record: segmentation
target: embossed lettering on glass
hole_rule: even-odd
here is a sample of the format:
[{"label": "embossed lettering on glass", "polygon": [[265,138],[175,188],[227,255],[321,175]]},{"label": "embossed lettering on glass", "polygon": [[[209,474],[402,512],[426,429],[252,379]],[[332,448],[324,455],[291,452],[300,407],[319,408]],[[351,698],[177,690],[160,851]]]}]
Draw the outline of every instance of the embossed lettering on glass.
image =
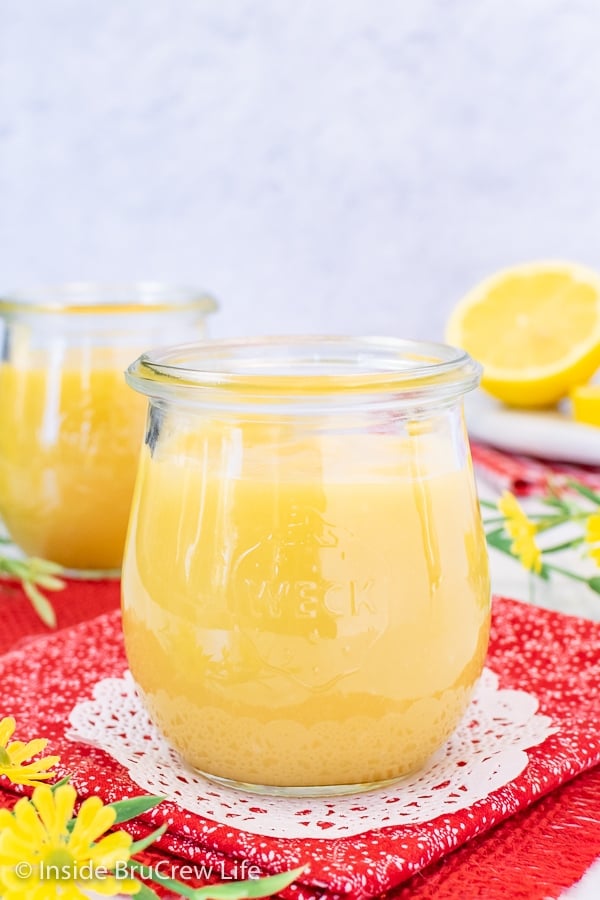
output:
[{"label": "embossed lettering on glass", "polygon": [[270,793],[340,793],[372,788],[419,770],[452,733],[466,708],[486,655],[491,610],[487,558],[462,411],[462,396],[478,383],[479,367],[461,351],[443,345],[396,340],[321,337],[218,341],[175,347],[145,354],[128,369],[129,384],[148,397],[147,435],[140,459],[123,569],[123,621],[129,665],[153,720],[191,766],[216,781]]}]

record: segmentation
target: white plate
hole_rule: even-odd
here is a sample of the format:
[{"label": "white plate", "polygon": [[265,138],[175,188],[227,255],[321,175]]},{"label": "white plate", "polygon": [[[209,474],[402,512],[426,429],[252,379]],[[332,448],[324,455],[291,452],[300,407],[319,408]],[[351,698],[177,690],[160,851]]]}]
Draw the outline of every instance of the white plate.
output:
[{"label": "white plate", "polygon": [[488,443],[501,450],[531,455],[546,459],[600,466],[600,427],[576,423],[560,410],[544,411],[528,411],[508,408],[479,390],[466,397],[465,408],[468,431],[472,439]]}]

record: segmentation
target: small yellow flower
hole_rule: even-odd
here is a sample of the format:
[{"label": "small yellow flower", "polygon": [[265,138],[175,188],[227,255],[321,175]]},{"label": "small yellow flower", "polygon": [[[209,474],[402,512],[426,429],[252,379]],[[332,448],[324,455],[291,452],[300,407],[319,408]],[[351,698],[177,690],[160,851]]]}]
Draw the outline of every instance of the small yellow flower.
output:
[{"label": "small yellow flower", "polygon": [[10,741],[16,726],[15,719],[11,716],[0,719],[0,776],[4,775],[14,784],[34,786],[53,777],[53,773],[48,770],[59,761],[59,756],[50,756],[24,764],[28,760],[44,750],[49,742],[45,739],[36,739],[25,743],[21,741]]},{"label": "small yellow flower", "polygon": [[522,565],[527,569],[536,573],[540,573],[542,566],[541,551],[536,542],[535,537],[537,526],[531,522],[513,494],[506,490],[498,501],[497,505],[499,510],[505,519],[504,527],[512,539],[511,552],[520,559]]},{"label": "small yellow flower", "polygon": [[586,519],[585,536],[585,540],[588,545],[588,554],[600,567],[600,514],[592,514]]},{"label": "small yellow flower", "polygon": [[505,519],[505,527],[512,538],[516,537],[522,529],[524,525],[531,526],[532,524],[516,498],[512,493],[505,491],[499,499],[497,503],[498,508]]},{"label": "small yellow flower", "polygon": [[542,566],[541,551],[537,545],[534,537],[535,531],[535,527],[532,531],[521,531],[517,537],[515,537],[511,546],[511,550],[520,560],[523,567],[538,574],[541,570]]},{"label": "small yellow flower", "polygon": [[36,787],[31,800],[22,797],[11,811],[0,809],[0,896],[5,900],[84,900],[92,890],[106,896],[137,893],[141,884],[125,872],[131,853],[132,837],[120,830],[98,839],[115,823],[115,810],[103,804],[99,797],[91,797],[84,801],[71,829],[76,792],[69,783],[53,789],[43,784]]}]

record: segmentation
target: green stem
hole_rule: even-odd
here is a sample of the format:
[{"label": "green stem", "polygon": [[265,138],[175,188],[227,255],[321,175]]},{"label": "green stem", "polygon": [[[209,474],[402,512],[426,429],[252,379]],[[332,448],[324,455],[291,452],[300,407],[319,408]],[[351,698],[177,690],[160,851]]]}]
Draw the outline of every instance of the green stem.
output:
[{"label": "green stem", "polygon": [[581,545],[584,541],[584,537],[580,537],[549,547],[543,548],[542,551],[543,554],[552,553],[560,551]]},{"label": "green stem", "polygon": [[546,563],[546,568],[550,570],[558,573],[577,581],[588,584],[589,578],[578,574],[563,568],[550,563]]},{"label": "green stem", "polygon": [[285,872],[256,879],[220,883],[194,889],[177,880],[161,875],[150,866],[146,866],[131,858],[129,862],[132,871],[140,874],[142,878],[148,879],[190,900],[209,900],[209,898],[222,898],[222,900],[242,900],[242,898],[264,898],[277,894],[292,883],[300,875],[304,872],[306,865]]},{"label": "green stem", "polygon": [[550,516],[540,515],[542,516],[529,516],[530,520],[534,521],[537,520],[538,524],[537,530],[540,532],[549,530],[576,520],[577,516],[572,515]]},{"label": "green stem", "polygon": [[584,497],[589,500],[597,506],[600,505],[600,494],[597,493],[579,482],[575,480],[568,480],[568,486]]},{"label": "green stem", "polygon": [[[532,513],[527,515],[528,521],[538,523],[538,530],[545,530],[574,521],[587,518],[589,514],[585,513],[559,515],[544,513]],[[484,520],[485,525],[498,523],[506,521],[506,517],[500,516]]]}]

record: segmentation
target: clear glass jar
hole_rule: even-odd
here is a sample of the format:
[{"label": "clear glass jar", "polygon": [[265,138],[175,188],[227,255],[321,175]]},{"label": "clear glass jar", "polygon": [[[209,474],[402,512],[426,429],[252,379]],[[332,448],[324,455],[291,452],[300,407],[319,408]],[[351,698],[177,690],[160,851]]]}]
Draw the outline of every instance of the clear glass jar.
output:
[{"label": "clear glass jar", "polygon": [[126,386],[123,370],[144,349],[159,344],[205,337],[205,316],[217,307],[214,300],[203,292],[150,283],[125,285],[69,284],[0,297],[2,356],[0,367],[0,512],[10,536],[25,553],[51,559],[75,574],[119,574],[140,443],[143,437],[145,404]]},{"label": "clear glass jar", "polygon": [[371,788],[417,771],[451,734],[465,710],[486,656],[491,605],[487,556],[463,417],[461,397],[479,381],[479,367],[463,352],[443,345],[396,340],[321,337],[218,341],[145,353],[128,369],[128,382],[149,399],[146,439],[141,455],[123,566],[123,624],[129,665],[153,720],[191,766],[214,780],[260,791],[297,794],[338,793]]}]

